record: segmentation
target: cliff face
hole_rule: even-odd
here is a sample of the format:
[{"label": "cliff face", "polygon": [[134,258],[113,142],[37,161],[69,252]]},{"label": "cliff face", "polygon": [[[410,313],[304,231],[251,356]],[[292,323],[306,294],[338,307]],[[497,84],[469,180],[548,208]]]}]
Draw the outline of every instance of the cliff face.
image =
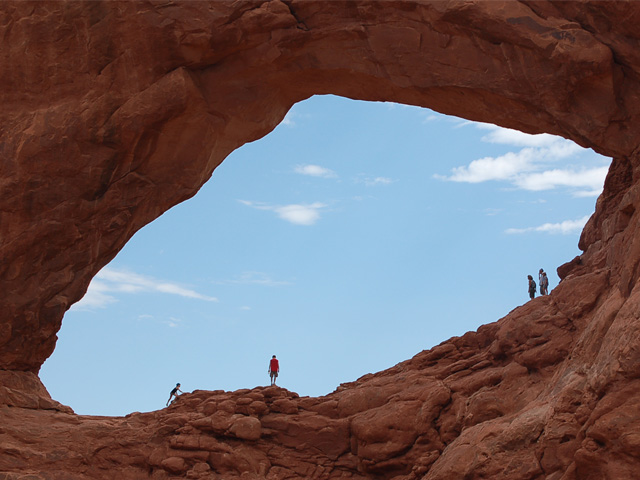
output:
[{"label": "cliff face", "polygon": [[[634,2],[460,1],[269,1],[27,2],[0,3],[0,186],[0,312],[0,479],[54,479],[141,478],[264,478],[529,479],[566,480],[635,478],[640,464],[640,288],[636,287],[640,257],[638,123],[640,96],[640,4]],[[538,298],[498,321],[427,351],[387,371],[360,379],[323,398],[302,398],[278,388],[233,392],[193,392],[163,411],[118,418],[80,417],[51,399],[35,374],[53,349],[64,311],[83,295],[91,279],[140,228],[197,191],[231,150],[271,132],[295,102],[323,93],[425,106],[444,113],[530,132],[559,134],[614,159],[597,207],[580,240],[581,255],[558,269],[563,280],[550,296]]]}]

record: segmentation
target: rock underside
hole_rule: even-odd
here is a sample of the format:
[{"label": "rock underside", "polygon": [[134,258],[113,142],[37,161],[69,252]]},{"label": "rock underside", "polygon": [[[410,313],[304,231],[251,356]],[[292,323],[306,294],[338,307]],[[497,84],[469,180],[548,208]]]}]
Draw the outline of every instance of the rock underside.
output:
[{"label": "rock underside", "polygon": [[[161,479],[471,479],[549,480],[632,479],[640,469],[640,224],[640,160],[638,156],[640,101],[640,2],[463,1],[181,1],[5,1],[0,4],[0,259],[0,480]],[[552,294],[525,304],[497,322],[452,339],[386,371],[363,377],[322,398],[307,398],[277,387],[229,392],[198,391],[184,395],[166,410],[115,418],[80,416],[51,399],[36,373],[53,350],[64,312],[84,294],[92,277],[113,258],[135,232],[173,206],[194,195],[231,151],[272,131],[292,105],[315,94],[334,94],[362,100],[401,102],[531,133],[552,132],[614,159],[601,196],[579,242],[583,254],[557,269],[562,281]]]}]

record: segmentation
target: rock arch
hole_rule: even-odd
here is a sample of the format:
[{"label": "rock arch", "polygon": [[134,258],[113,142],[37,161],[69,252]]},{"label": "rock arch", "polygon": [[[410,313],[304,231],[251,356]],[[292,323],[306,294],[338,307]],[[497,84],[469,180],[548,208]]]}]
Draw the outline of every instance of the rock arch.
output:
[{"label": "rock arch", "polygon": [[[497,478],[621,478],[638,468],[632,429],[637,424],[640,359],[638,268],[638,151],[638,5],[632,2],[468,1],[455,2],[270,0],[197,2],[155,0],[144,2],[11,1],[0,4],[1,57],[0,170],[0,291],[0,368],[3,372],[4,404],[56,409],[34,375],[52,351],[64,312],[83,295],[92,277],[110,261],[136,231],[174,205],[194,195],[232,150],[273,130],[293,104],[314,94],[330,93],[363,100],[384,100],[423,106],[445,113],[534,133],[558,134],[614,158],[603,193],[579,243],[584,254],[558,269],[563,282],[537,311],[523,306],[498,323],[449,342],[373,378],[358,381],[329,407],[323,401],[303,408],[326,415],[339,438],[350,435],[346,451],[323,451],[328,459],[342,458],[340,466],[326,464],[318,478],[338,478],[338,472],[386,478],[402,475],[431,479],[493,475]],[[404,369],[415,373],[415,382],[425,389],[400,400],[410,416],[417,401],[434,408],[424,410],[425,431],[415,432],[411,424],[388,440],[383,432],[394,410],[366,404],[357,393],[380,384],[396,393],[393,375]],[[166,465],[147,451],[143,464],[180,475],[197,467],[192,457],[178,456]],[[482,407],[493,397],[516,388],[515,378],[527,385],[517,402],[503,405],[487,417]],[[477,379],[477,369],[496,378],[492,389]],[[274,410],[284,414],[295,400],[287,397]],[[615,419],[630,411],[635,413],[622,425]],[[366,418],[382,430],[366,429]],[[535,455],[526,453],[535,442]]]}]

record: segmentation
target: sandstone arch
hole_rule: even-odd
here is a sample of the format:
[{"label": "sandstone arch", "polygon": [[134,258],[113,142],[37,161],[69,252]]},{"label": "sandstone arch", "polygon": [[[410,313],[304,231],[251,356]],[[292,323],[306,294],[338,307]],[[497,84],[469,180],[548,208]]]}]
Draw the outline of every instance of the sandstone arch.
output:
[{"label": "sandstone arch", "polygon": [[[0,5],[1,60],[0,141],[2,196],[0,200],[0,285],[1,289],[0,352],[4,404],[24,407],[62,409],[50,400],[34,375],[52,351],[63,314],[84,293],[92,276],[109,261],[135,232],[170,207],[194,195],[220,162],[234,149],[271,131],[295,102],[322,92],[366,100],[387,100],[428,107],[446,113],[534,133],[558,134],[614,158],[602,197],[579,242],[584,254],[558,270],[564,280],[550,298],[517,310],[502,321],[445,344],[322,401],[270,397],[270,392],[253,392],[256,409],[235,408],[234,416],[307,412],[291,422],[302,432],[333,431],[312,447],[324,455],[322,469],[307,473],[323,479],[362,475],[366,478],[463,478],[628,478],[638,465],[636,436],[640,363],[638,268],[637,159],[639,5],[625,2],[467,1],[452,2],[279,0],[238,2],[157,2],[5,2]],[[125,460],[114,446],[105,447],[112,455],[98,458],[86,468],[108,469],[117,456],[133,479],[144,472],[206,475],[226,447],[218,440],[204,449],[203,431],[239,440],[257,441],[252,425],[219,427],[198,422],[152,452],[139,445],[136,460]],[[274,435],[246,449],[256,475],[285,478],[292,465],[280,466],[265,450],[292,447],[274,419],[266,419]],[[48,459],[31,460],[16,446],[18,461],[0,464],[0,471],[47,471]],[[483,406],[516,389],[518,380],[527,386],[516,400],[486,413]],[[166,416],[131,420],[156,440]],[[87,444],[96,446],[95,421],[77,427]],[[386,390],[383,404],[368,404],[360,392]],[[421,427],[393,418],[396,411],[415,416],[418,407]],[[181,455],[166,458],[167,449],[210,452],[204,457]],[[207,397],[200,395],[187,406],[205,414]],[[52,464],[59,470],[72,463],[70,455]],[[121,435],[125,426],[111,426]]]}]

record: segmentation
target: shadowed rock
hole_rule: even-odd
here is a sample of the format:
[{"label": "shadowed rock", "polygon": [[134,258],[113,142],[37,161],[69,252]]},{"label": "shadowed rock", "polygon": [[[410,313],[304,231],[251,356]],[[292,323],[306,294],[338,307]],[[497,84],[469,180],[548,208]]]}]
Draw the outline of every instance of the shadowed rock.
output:
[{"label": "shadowed rock", "polygon": [[[433,480],[465,478],[574,480],[635,478],[640,468],[640,292],[637,286],[640,251],[638,146],[640,4],[635,2],[461,1],[162,1],[143,2],[9,1],[0,2],[0,186],[0,418],[0,479],[284,479],[291,478]],[[356,99],[401,102],[528,132],[557,134],[614,158],[602,194],[580,240],[581,255],[558,269],[562,281],[552,294],[525,304],[497,322],[448,341],[390,369],[344,385],[327,397],[303,398],[277,387],[229,392],[193,392],[161,411],[118,418],[78,416],[51,399],[36,375],[53,349],[64,312],[84,294],[92,277],[113,258],[135,232],[173,206],[194,195],[231,151],[272,131],[292,105],[315,94],[330,93]]]}]

